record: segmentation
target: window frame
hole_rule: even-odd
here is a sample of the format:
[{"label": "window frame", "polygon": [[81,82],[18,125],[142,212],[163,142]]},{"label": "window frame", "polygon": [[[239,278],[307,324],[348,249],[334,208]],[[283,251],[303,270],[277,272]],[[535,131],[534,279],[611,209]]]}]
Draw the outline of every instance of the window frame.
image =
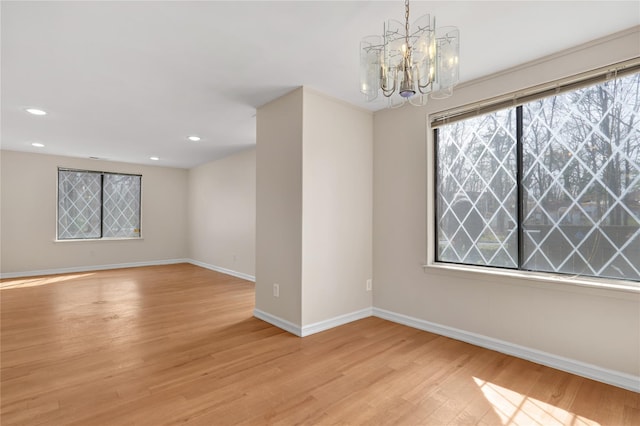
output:
[{"label": "window frame", "polygon": [[[450,271],[477,279],[495,282],[505,280],[512,284],[515,277],[523,285],[544,286],[555,289],[559,285],[584,287],[599,290],[613,290],[613,294],[619,295],[623,292],[640,293],[640,282],[616,278],[575,275],[546,271],[536,271],[521,269],[524,239],[522,235],[523,227],[518,225],[518,267],[514,269],[489,265],[475,265],[442,261],[436,260],[438,251],[438,201],[437,138],[438,128],[442,125],[507,108],[514,108],[516,112],[517,166],[516,171],[518,182],[522,182],[522,125],[522,105],[532,101],[600,83],[619,76],[640,72],[640,57],[630,60],[570,77],[510,93],[493,98],[433,113],[428,116],[426,137],[427,149],[427,164],[432,170],[426,174],[428,190],[426,223],[427,237],[427,256],[426,263],[422,265],[425,272],[429,269],[436,271]],[[517,217],[520,225],[523,221],[524,207],[522,202],[517,202]],[[517,194],[518,200],[522,200],[524,188],[523,184],[518,184]]]},{"label": "window frame", "polygon": [[[68,167],[58,166],[56,170],[56,208],[55,237],[54,242],[59,243],[66,243],[96,241],[116,241],[139,240],[143,240],[142,227],[142,203],[143,195],[142,174],[115,172],[72,168]],[[60,173],[66,171],[73,172],[99,174],[101,176],[100,181],[100,237],[95,238],[60,238],[59,233],[60,207]],[[104,237],[104,175],[132,176],[140,178],[138,220],[139,224],[138,231],[138,236],[124,237]]]}]

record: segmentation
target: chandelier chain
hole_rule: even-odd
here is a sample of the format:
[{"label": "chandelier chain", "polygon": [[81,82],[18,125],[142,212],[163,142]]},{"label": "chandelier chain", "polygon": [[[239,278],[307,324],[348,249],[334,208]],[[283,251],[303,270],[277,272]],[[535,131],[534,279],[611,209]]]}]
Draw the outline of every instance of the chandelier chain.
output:
[{"label": "chandelier chain", "polygon": [[409,0],[405,0],[405,41],[408,52],[409,44]]}]

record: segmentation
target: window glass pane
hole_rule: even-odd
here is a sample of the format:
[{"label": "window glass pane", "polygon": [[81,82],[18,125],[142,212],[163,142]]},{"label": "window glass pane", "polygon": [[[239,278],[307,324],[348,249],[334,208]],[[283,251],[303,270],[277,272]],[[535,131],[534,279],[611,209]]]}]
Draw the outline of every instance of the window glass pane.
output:
[{"label": "window glass pane", "polygon": [[104,203],[103,236],[120,238],[129,237],[140,237],[140,206],[141,184],[141,177],[137,176],[110,174],[104,174]]},{"label": "window glass pane", "polygon": [[100,238],[101,216],[101,174],[93,173],[60,170],[58,181],[58,239],[75,239]]},{"label": "window glass pane", "polygon": [[518,264],[517,246],[516,125],[515,109],[500,111],[440,127],[437,142],[437,261],[516,268]]},{"label": "window glass pane", "polygon": [[523,105],[523,172],[524,208],[523,237],[524,258],[523,269],[636,280],[640,279],[640,107],[639,93],[640,73],[554,97]]}]

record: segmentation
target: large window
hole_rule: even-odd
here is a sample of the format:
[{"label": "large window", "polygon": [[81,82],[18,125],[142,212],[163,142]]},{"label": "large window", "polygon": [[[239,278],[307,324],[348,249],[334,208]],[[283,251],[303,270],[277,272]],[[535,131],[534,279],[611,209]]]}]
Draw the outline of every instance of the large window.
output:
[{"label": "large window", "polygon": [[73,239],[132,238],[140,237],[141,176],[90,171],[73,170],[60,168],[58,172],[58,213],[57,236],[58,240]]},{"label": "large window", "polygon": [[435,132],[436,146],[436,261],[640,281],[640,74],[632,74],[568,92],[440,126]]}]

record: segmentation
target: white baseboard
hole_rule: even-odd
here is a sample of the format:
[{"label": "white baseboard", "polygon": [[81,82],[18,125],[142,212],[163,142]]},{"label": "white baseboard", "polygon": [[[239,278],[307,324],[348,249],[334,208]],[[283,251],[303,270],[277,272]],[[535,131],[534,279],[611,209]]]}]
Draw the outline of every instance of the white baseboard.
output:
[{"label": "white baseboard", "polygon": [[362,310],[342,315],[308,325],[302,327],[301,333],[301,337],[303,337],[320,332],[336,327],[355,321],[372,316],[372,308],[367,308]]},{"label": "white baseboard", "polygon": [[430,332],[517,357],[584,377],[640,393],[640,377],[604,368],[530,348],[514,344],[482,335],[442,325],[377,308],[373,308],[373,315],[380,318],[418,329]]},{"label": "white baseboard", "polygon": [[0,273],[0,279],[18,278],[25,277],[61,274],[77,273],[84,272],[125,268],[151,266],[164,265],[183,263],[189,263],[189,259],[166,259],[168,260],[163,260],[139,262],[123,263],[117,264],[97,265],[63,268],[59,268],[43,270],[38,270],[18,272],[4,273]]},{"label": "white baseboard", "polygon": [[258,309],[254,309],[254,316],[275,326],[300,337],[304,337],[349,323],[372,316],[372,308],[367,308],[362,310],[342,315],[305,326],[302,327],[283,319]]},{"label": "white baseboard", "polygon": [[273,325],[286,331],[297,336],[302,337],[302,331],[301,327],[288,321],[255,308],[253,313],[255,317]]},{"label": "white baseboard", "polygon": [[199,261],[191,259],[188,259],[187,262],[197,266],[201,267],[218,272],[229,275],[246,280],[250,281],[255,282],[255,276],[250,275],[243,273],[209,264]]},{"label": "white baseboard", "polygon": [[127,268],[136,267],[165,265],[183,263],[187,263],[233,276],[250,281],[255,282],[255,277],[250,275],[198,261],[191,259],[170,259],[164,260],[138,262],[122,263],[118,264],[96,265],[40,270],[4,273],[0,273],[0,279],[5,279],[26,277],[61,274],[75,273],[104,270]]}]

